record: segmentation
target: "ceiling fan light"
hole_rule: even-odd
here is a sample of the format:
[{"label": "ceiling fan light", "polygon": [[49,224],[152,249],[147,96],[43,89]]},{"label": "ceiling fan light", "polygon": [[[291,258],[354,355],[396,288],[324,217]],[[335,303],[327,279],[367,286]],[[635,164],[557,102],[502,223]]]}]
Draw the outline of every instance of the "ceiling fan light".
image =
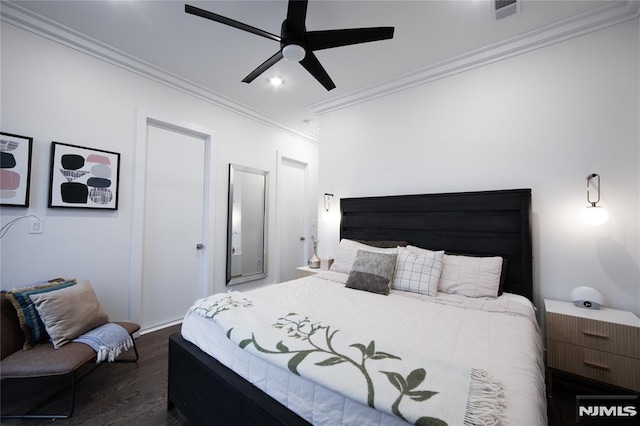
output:
[{"label": "ceiling fan light", "polygon": [[292,61],[299,62],[304,59],[306,55],[306,51],[302,46],[295,44],[290,44],[285,46],[282,50],[283,57],[287,60]]}]

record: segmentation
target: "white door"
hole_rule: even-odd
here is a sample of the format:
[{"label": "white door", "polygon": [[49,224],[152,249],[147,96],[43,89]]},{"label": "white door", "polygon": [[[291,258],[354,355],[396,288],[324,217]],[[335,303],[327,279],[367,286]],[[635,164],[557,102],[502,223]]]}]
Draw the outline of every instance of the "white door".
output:
[{"label": "white door", "polygon": [[306,265],[307,261],[305,257],[309,237],[305,231],[306,187],[307,174],[306,170],[307,164],[284,157],[281,157],[278,180],[279,221],[280,225],[279,272],[278,282],[284,282],[295,278],[295,268]]},{"label": "white door", "polygon": [[183,318],[188,308],[202,293],[206,257],[204,253],[204,229],[206,140],[182,130],[147,123],[146,179],[144,209],[144,221],[141,324],[143,330],[169,324]]}]

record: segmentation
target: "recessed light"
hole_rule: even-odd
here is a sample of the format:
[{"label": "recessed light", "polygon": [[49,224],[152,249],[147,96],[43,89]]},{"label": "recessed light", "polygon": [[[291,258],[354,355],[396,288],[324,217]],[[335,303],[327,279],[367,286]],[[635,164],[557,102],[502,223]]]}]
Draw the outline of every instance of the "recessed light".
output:
[{"label": "recessed light", "polygon": [[269,84],[276,87],[284,84],[284,80],[282,78],[278,77],[272,77],[268,79]]}]

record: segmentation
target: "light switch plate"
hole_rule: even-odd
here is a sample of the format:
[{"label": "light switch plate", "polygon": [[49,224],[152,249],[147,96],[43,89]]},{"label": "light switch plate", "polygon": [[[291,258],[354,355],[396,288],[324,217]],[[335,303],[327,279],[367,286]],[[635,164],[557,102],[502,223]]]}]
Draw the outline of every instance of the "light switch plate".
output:
[{"label": "light switch plate", "polygon": [[32,218],[30,218],[29,227],[29,233],[32,234],[39,234],[43,233],[44,224],[42,219]]}]

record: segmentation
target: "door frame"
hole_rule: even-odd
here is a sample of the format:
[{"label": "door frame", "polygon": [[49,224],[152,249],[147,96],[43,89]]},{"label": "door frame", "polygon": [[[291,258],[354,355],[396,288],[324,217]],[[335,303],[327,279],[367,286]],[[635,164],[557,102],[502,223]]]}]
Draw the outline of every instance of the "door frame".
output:
[{"label": "door frame", "polygon": [[[200,297],[204,297],[208,293],[209,287],[208,283],[212,283],[214,275],[214,262],[215,186],[213,180],[215,173],[215,161],[217,146],[213,141],[212,132],[206,128],[175,117],[166,117],[159,114],[146,111],[138,111],[136,136],[133,162],[133,183],[131,239],[131,263],[129,287],[129,314],[132,321],[140,323],[142,316],[142,295],[144,248],[144,229],[147,159],[148,137],[147,126],[152,125],[179,132],[203,139],[205,144],[205,162],[204,167],[205,179],[203,189],[203,239],[204,249],[201,275],[200,292]],[[151,328],[146,330],[141,330],[140,335],[155,330]]]},{"label": "door frame", "polygon": [[[275,283],[281,282],[280,277],[280,263],[282,255],[282,249],[281,232],[283,225],[281,212],[284,207],[282,205],[282,176],[281,169],[283,166],[283,161],[289,161],[298,163],[304,166],[304,176],[303,215],[303,227],[305,234],[305,239],[309,231],[309,220],[310,216],[309,209],[309,170],[310,162],[308,159],[293,155],[279,150],[275,152],[277,157],[276,166],[276,230],[275,234],[276,252],[276,256],[274,268]],[[306,238],[303,246],[303,253],[302,258],[305,259],[308,257],[308,240]]]}]

